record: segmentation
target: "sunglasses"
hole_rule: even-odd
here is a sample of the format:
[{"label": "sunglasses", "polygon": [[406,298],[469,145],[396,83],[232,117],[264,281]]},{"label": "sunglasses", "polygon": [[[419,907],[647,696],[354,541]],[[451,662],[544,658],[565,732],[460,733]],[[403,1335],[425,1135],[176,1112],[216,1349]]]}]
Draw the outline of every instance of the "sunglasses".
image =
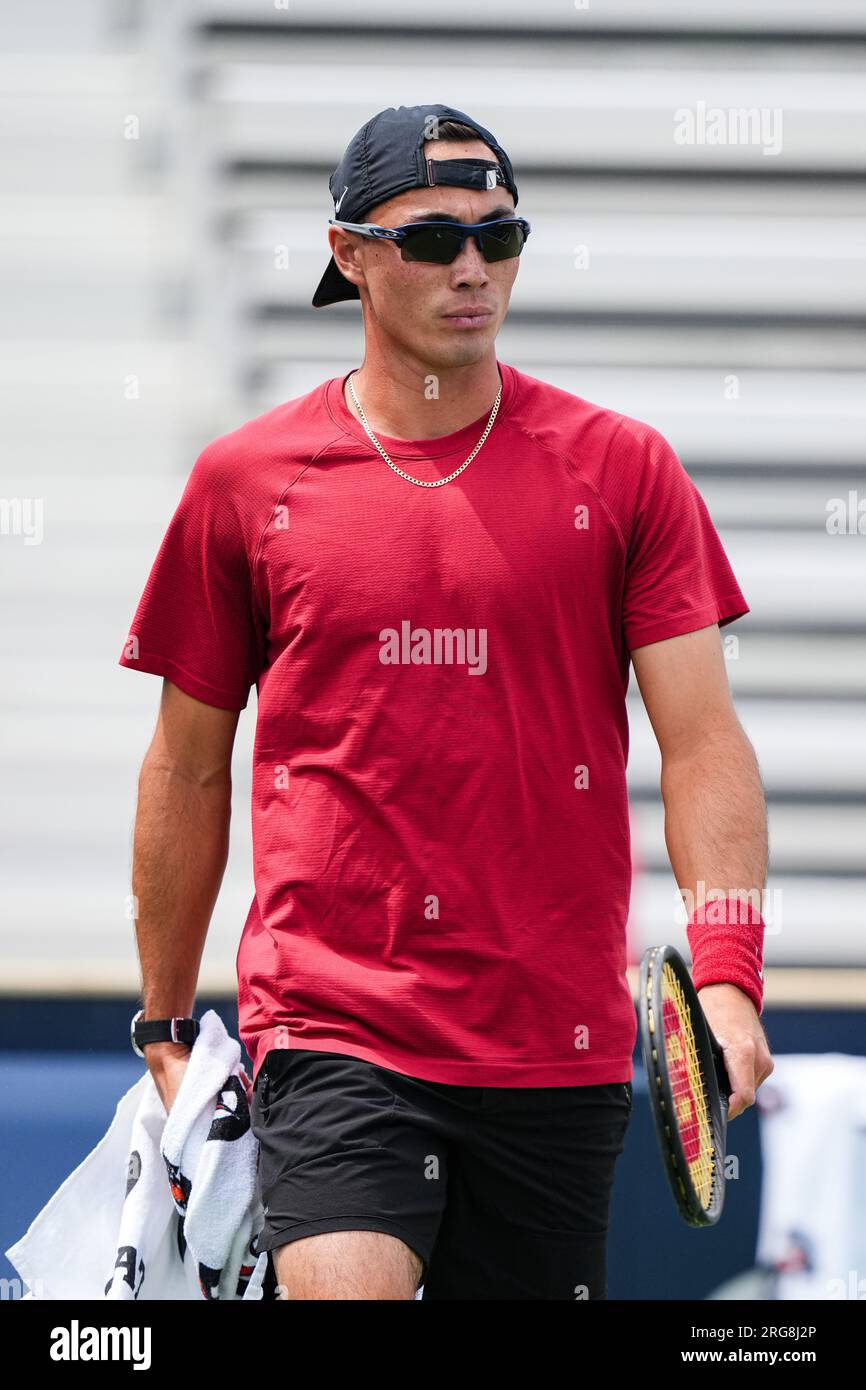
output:
[{"label": "sunglasses", "polygon": [[400,246],[403,261],[420,261],[445,265],[452,263],[462,250],[467,237],[472,236],[486,262],[495,262],[519,256],[531,229],[529,222],[522,218],[508,218],[473,224],[454,223],[441,221],[426,221],[389,228],[367,223],[359,224],[329,218],[329,224],[370,238],[396,241]]}]

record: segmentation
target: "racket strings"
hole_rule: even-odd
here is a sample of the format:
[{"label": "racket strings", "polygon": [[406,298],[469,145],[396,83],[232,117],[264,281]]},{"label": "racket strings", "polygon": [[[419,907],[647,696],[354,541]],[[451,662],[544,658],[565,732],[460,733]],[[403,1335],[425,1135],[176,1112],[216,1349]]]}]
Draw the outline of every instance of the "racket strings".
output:
[{"label": "racket strings", "polygon": [[690,1013],[680,982],[670,965],[665,961],[662,973],[662,1005],[664,1046],[675,1114],[690,1177],[702,1206],[707,1210],[712,1202],[715,1176],[715,1150],[705,1083]]}]

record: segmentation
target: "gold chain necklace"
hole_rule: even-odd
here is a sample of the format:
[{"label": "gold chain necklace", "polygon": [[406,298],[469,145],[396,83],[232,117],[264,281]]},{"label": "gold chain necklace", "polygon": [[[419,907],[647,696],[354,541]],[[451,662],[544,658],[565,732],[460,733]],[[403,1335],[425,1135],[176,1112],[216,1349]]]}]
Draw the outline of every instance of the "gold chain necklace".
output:
[{"label": "gold chain necklace", "polygon": [[431,488],[441,486],[449,482],[459,475],[475,457],[486,440],[497,415],[502,393],[502,384],[501,375],[499,389],[488,422],[480,439],[464,463],[449,475],[435,481],[423,481],[413,477],[397,466],[390,458],[371,430],[353,385],[354,372],[349,376],[348,383],[349,389],[360,416],[361,422],[370,439],[389,466],[404,479],[421,487]]}]

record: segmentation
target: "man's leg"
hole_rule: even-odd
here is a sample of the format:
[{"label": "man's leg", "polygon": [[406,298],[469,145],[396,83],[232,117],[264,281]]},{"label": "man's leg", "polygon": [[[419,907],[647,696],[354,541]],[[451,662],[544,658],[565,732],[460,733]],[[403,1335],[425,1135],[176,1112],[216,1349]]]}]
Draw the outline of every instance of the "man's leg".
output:
[{"label": "man's leg", "polygon": [[607,1298],[606,1252],[609,1208],[615,1163],[622,1150],[631,1109],[631,1083],[610,1083],[572,1088],[485,1088],[472,1128],[450,1161],[445,1211],[424,1283],[423,1299],[592,1300]]},{"label": "man's leg", "polygon": [[344,1300],[415,1299],[423,1264],[417,1253],[396,1237],[379,1231],[348,1230],[333,1231],[301,1238],[275,1248],[272,1253],[277,1281],[277,1297],[283,1299]]},{"label": "man's leg", "polygon": [[265,1219],[257,1247],[271,1252],[265,1288],[286,1299],[414,1299],[427,1258],[429,1262],[442,1211],[447,1163],[441,1155],[442,1183],[424,1181],[430,1154],[443,1146],[430,1131],[416,1129],[414,1113],[400,1099],[392,1084],[396,1074],[369,1062],[346,1055],[303,1050],[271,1050],[259,1071],[250,1106],[251,1127],[259,1143],[259,1178]]}]

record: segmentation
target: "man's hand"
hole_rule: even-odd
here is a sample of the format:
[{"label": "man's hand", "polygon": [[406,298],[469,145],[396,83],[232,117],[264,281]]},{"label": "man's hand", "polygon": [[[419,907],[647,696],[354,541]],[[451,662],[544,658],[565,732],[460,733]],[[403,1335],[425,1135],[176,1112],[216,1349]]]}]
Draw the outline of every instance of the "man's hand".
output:
[{"label": "man's hand", "polygon": [[171,1042],[163,1043],[148,1043],[144,1049],[147,1065],[165,1109],[168,1114],[175,1100],[191,1055],[189,1047]]},{"label": "man's hand", "polygon": [[732,1088],[727,1119],[732,1120],[755,1102],[757,1089],[775,1068],[764,1031],[752,1000],[735,985],[722,983],[703,986],[697,993],[709,1025],[722,1050]]}]

